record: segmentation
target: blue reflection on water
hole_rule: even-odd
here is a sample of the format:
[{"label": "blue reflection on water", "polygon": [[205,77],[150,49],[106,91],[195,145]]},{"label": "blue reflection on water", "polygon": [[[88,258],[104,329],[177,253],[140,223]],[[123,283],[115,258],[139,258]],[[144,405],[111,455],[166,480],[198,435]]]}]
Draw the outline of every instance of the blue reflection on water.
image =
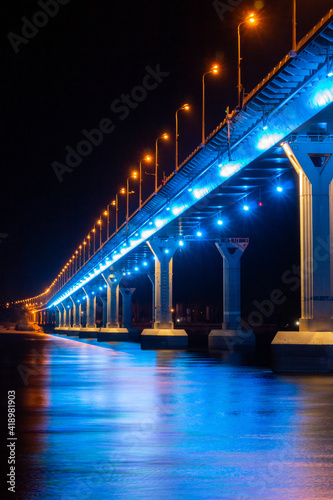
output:
[{"label": "blue reflection on water", "polygon": [[22,498],[146,500],[193,499],[300,499],[305,500],[332,499],[333,473],[333,379],[328,377],[282,377],[260,368],[230,364],[228,360],[199,353],[164,351],[142,351],[138,344],[99,344],[95,341],[80,341],[40,335],[45,347],[38,377],[32,377],[25,393],[26,431],[32,439],[26,444],[24,477],[27,490]]}]

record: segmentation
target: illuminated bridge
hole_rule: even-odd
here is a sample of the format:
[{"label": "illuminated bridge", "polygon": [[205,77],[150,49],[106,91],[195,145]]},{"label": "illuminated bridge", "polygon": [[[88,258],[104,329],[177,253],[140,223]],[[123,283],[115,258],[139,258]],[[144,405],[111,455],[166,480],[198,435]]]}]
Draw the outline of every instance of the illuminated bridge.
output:
[{"label": "illuminated bridge", "polygon": [[[301,369],[309,355],[308,350],[311,346],[333,346],[332,298],[333,276],[330,251],[333,237],[333,207],[332,202],[333,149],[333,9],[298,43],[296,52],[290,52],[245,98],[241,109],[235,109],[141,206],[116,232],[108,237],[93,254],[84,247],[70,260],[45,293],[35,298],[22,301],[39,321],[54,310],[59,330],[80,336],[96,336],[100,339],[119,339],[131,332],[131,296],[133,290],[120,287],[123,276],[134,272],[148,274],[153,286],[153,328],[144,330],[141,336],[142,346],[173,347],[187,347],[187,336],[184,330],[175,329],[172,320],[172,259],[178,248],[192,239],[204,237],[203,230],[213,221],[218,224],[221,211],[242,200],[246,204],[251,192],[279,177],[292,164],[298,173],[300,185],[301,263],[302,274],[301,283],[302,316],[300,320],[300,332],[279,332],[273,342],[277,369]],[[212,348],[223,348],[238,344],[247,345],[253,343],[253,333],[242,328],[240,320],[240,260],[249,240],[236,238],[224,240],[211,236],[223,258],[224,274],[224,320],[222,329],[211,332],[209,342]],[[96,328],[96,295],[103,302],[103,328]],[[119,290],[123,296],[123,328],[119,327]],[[329,250],[323,259],[319,254],[317,241],[324,241]],[[155,270],[149,269],[146,260],[152,251],[155,259]],[[289,367],[287,358],[293,355],[293,349],[298,351]]]}]

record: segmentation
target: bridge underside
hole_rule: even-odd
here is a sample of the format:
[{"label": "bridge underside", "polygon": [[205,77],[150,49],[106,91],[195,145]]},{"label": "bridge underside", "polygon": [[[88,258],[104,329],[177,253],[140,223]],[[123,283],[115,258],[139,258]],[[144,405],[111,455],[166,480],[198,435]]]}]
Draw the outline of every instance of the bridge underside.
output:
[{"label": "bridge underside", "polygon": [[[333,225],[332,191],[333,117],[333,10],[298,44],[296,54],[288,54],[247,97],[241,110],[234,110],[168,179],[131,217],[127,226],[123,224],[81,268],[63,284],[52,285],[46,301],[48,307],[58,306],[88,286],[100,286],[103,273],[115,272],[128,273],[135,272],[150,255],[149,245],[157,238],[161,242],[174,242],[191,237],[204,226],[209,233],[211,223],[242,200],[250,201],[257,191],[290,169],[294,169],[299,178],[302,282],[302,316],[298,336],[290,336],[290,344],[294,350],[296,341],[310,349],[309,342],[314,346],[313,354],[320,345],[328,349],[333,343],[327,335],[321,334],[326,330],[333,332],[332,321],[333,274],[331,260]],[[161,285],[159,290],[155,290],[155,310],[171,306],[169,291],[172,258],[167,271],[161,256],[155,260],[155,274],[159,273]],[[318,237],[327,242],[329,250],[324,262],[318,262],[315,252]],[[278,337],[274,343],[274,352],[283,358],[288,342]],[[163,310],[162,329],[171,328],[170,311]],[[310,330],[321,333],[318,337],[305,335]],[[326,369],[333,370],[333,362],[327,360]],[[303,370],[301,362],[295,369]],[[289,369],[295,368],[289,363]],[[281,369],[286,369],[282,362]]]}]

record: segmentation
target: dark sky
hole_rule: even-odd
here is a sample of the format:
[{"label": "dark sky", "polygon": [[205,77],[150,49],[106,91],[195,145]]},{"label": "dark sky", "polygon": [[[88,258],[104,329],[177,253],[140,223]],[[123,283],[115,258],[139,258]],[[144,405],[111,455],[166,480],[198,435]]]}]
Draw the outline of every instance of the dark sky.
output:
[{"label": "dark sky", "polygon": [[[160,146],[160,169],[170,174],[174,160],[174,111],[185,102],[191,103],[191,111],[180,116],[180,162],[200,143],[201,111],[201,76],[215,61],[222,66],[221,75],[206,79],[207,98],[206,132],[210,132],[224,118],[226,106],[236,106],[237,24],[250,11],[258,12],[261,19],[256,26],[242,28],[243,84],[249,92],[291,48],[291,0],[272,0],[264,2],[221,0],[226,7],[219,17],[212,1],[202,0],[135,1],[118,2],[103,0],[64,0],[55,8],[55,1],[3,0],[1,18],[1,122],[1,209],[0,232],[9,236],[0,240],[0,301],[24,298],[40,293],[50,284],[93,225],[100,213],[123,185],[130,167],[136,164],[146,151],[153,151],[156,138],[165,130],[172,135],[169,143]],[[63,173],[63,182],[59,181],[52,167],[54,161],[65,163],[66,147],[75,148],[84,138],[82,131],[94,129],[105,118],[112,120],[115,129],[104,137],[71,173]],[[285,211],[294,215],[283,218],[284,211],[271,204],[252,228],[247,227],[249,234],[260,241],[262,230],[272,228],[272,221],[283,229],[279,237],[288,241],[289,234],[297,234],[297,204],[294,195],[285,200]],[[111,103],[142,83],[149,67],[154,70],[158,65],[165,75],[160,83],[126,117],[110,109]],[[316,2],[308,0],[298,0],[298,40],[331,8],[331,0]],[[46,16],[35,16],[43,4],[55,12],[43,28],[22,32],[31,38],[18,39],[27,20],[43,24]],[[145,194],[150,194],[152,177],[145,179]],[[294,241],[291,259],[297,259],[297,240]],[[287,258],[280,263],[283,268],[290,265]],[[123,205],[119,217],[124,218]]]}]

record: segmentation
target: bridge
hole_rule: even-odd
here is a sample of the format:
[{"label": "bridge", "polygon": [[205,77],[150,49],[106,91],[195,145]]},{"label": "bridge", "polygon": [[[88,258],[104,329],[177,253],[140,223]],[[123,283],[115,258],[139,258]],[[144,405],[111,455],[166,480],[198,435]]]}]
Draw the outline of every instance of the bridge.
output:
[{"label": "bridge", "polygon": [[[301,300],[302,310],[299,332],[278,332],[273,342],[274,369],[278,371],[302,371],[315,370],[332,371],[333,330],[332,305],[333,270],[331,262],[333,211],[332,198],[333,157],[333,10],[331,10],[297,45],[245,98],[242,105],[228,114],[224,120],[127,220],[95,248],[96,232],[89,234],[45,292],[35,297],[18,301],[28,307],[33,319],[42,322],[55,313],[58,331],[82,337],[94,336],[101,340],[125,339],[134,334],[131,324],[131,298],[133,289],[120,286],[123,278],[131,273],[147,275],[152,282],[153,328],[144,330],[141,335],[142,347],[181,348],[187,347],[187,333],[183,330],[174,328],[172,317],[172,260],[178,248],[198,238],[213,240],[223,259],[223,306],[224,320],[220,330],[213,330],[209,336],[210,348],[227,349],[254,345],[254,334],[241,323],[240,285],[241,259],[249,241],[238,237],[224,239],[214,235],[214,225],[219,224],[222,211],[240,202],[247,204],[253,191],[278,178],[292,165],[299,177],[301,245]],[[103,302],[103,327],[96,328],[96,296]],[[123,298],[123,326],[119,326],[119,292]],[[154,270],[147,262],[151,253],[154,257]],[[109,206],[104,215],[109,221]]]}]

